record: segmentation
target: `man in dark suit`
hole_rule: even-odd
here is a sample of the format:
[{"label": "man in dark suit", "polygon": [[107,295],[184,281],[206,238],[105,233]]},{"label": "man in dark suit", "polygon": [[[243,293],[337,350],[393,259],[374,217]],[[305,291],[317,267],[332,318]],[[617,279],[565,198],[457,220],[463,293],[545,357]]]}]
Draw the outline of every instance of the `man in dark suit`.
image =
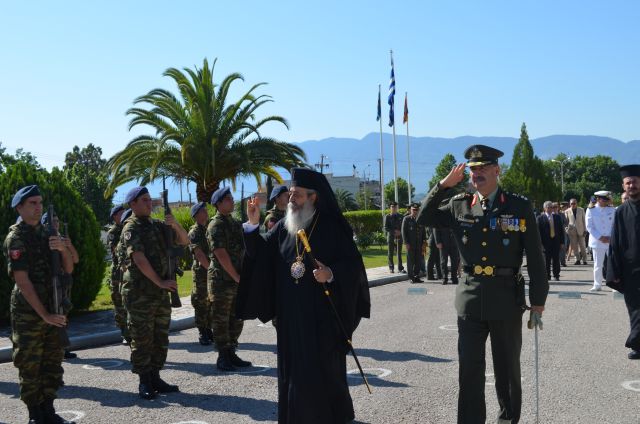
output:
[{"label": "man in dark suit", "polygon": [[553,270],[553,275],[556,281],[559,281],[560,271],[560,252],[564,244],[564,227],[561,219],[558,214],[553,213],[553,204],[550,200],[543,203],[544,212],[537,217],[537,224],[541,240],[545,255],[547,275],[549,280],[551,277],[551,267]]}]

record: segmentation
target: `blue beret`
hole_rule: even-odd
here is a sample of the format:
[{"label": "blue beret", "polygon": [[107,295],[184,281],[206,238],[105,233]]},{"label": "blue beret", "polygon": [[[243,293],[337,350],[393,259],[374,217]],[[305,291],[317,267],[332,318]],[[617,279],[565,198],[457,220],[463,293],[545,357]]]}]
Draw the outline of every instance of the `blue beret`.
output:
[{"label": "blue beret", "polygon": [[124,209],[125,208],[121,205],[119,205],[113,207],[110,212],[109,218],[113,218],[113,216],[119,212],[119,211]]},{"label": "blue beret", "polygon": [[125,198],[125,202],[128,203],[133,201],[145,194],[149,193],[147,188],[139,186],[140,187],[135,187],[130,190],[127,194]]},{"label": "blue beret", "polygon": [[[46,222],[48,217],[48,212],[46,212],[42,215],[41,220],[41,224],[43,224],[43,226]],[[54,213],[54,218],[57,218],[57,214]]]},{"label": "blue beret", "polygon": [[211,204],[215,206],[219,201],[223,199],[226,195],[230,193],[230,187],[228,186],[226,187],[220,188],[214,192],[211,198]]},{"label": "blue beret", "polygon": [[206,207],[206,202],[201,202],[192,206],[190,212],[192,219],[202,208]]},{"label": "blue beret", "polygon": [[11,207],[14,208],[25,200],[30,197],[37,196],[41,195],[41,194],[37,185],[30,185],[22,188],[16,192],[12,200]]},{"label": "blue beret", "polygon": [[121,222],[125,222],[124,221],[131,216],[132,212],[132,210],[130,209],[126,209],[124,213],[122,214],[121,218]]},{"label": "blue beret", "polygon": [[272,201],[281,194],[285,192],[288,192],[288,188],[286,186],[282,185],[277,185],[279,186],[275,186],[272,190],[269,200]]}]

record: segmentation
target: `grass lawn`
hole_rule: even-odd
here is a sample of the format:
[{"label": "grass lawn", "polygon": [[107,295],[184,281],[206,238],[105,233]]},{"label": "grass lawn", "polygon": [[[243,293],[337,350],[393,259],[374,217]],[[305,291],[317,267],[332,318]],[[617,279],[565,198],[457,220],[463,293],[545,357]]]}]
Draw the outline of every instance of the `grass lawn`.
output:
[{"label": "grass lawn", "polygon": [[[112,308],[111,296],[108,284],[108,277],[110,273],[110,266],[108,266],[99,292],[91,306],[88,310],[88,312],[107,310]],[[370,268],[383,266],[387,266],[387,252],[386,247],[374,246],[361,252],[363,257],[365,268]],[[189,295],[191,291],[192,281],[192,270],[185,270],[183,276],[178,278],[178,287],[180,296],[184,297]],[[82,313],[87,311],[80,311],[77,313]]]}]

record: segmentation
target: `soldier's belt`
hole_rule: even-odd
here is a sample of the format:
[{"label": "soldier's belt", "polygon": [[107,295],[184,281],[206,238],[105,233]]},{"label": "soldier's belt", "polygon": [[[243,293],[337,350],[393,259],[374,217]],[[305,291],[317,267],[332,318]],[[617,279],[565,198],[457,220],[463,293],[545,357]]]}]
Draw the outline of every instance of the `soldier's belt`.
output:
[{"label": "soldier's belt", "polygon": [[506,267],[487,266],[477,265],[471,266],[464,266],[463,268],[466,273],[471,275],[478,276],[488,276],[511,277],[517,273],[517,269]]}]

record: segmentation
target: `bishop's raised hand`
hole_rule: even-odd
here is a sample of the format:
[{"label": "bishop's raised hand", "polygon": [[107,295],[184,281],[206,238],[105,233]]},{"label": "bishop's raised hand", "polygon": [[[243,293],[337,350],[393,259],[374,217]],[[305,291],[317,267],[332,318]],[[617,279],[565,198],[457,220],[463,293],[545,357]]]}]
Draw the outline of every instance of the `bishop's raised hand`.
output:
[{"label": "bishop's raised hand", "polygon": [[253,197],[247,201],[247,214],[249,222],[254,225],[259,224],[260,218],[260,205],[259,198]]}]

